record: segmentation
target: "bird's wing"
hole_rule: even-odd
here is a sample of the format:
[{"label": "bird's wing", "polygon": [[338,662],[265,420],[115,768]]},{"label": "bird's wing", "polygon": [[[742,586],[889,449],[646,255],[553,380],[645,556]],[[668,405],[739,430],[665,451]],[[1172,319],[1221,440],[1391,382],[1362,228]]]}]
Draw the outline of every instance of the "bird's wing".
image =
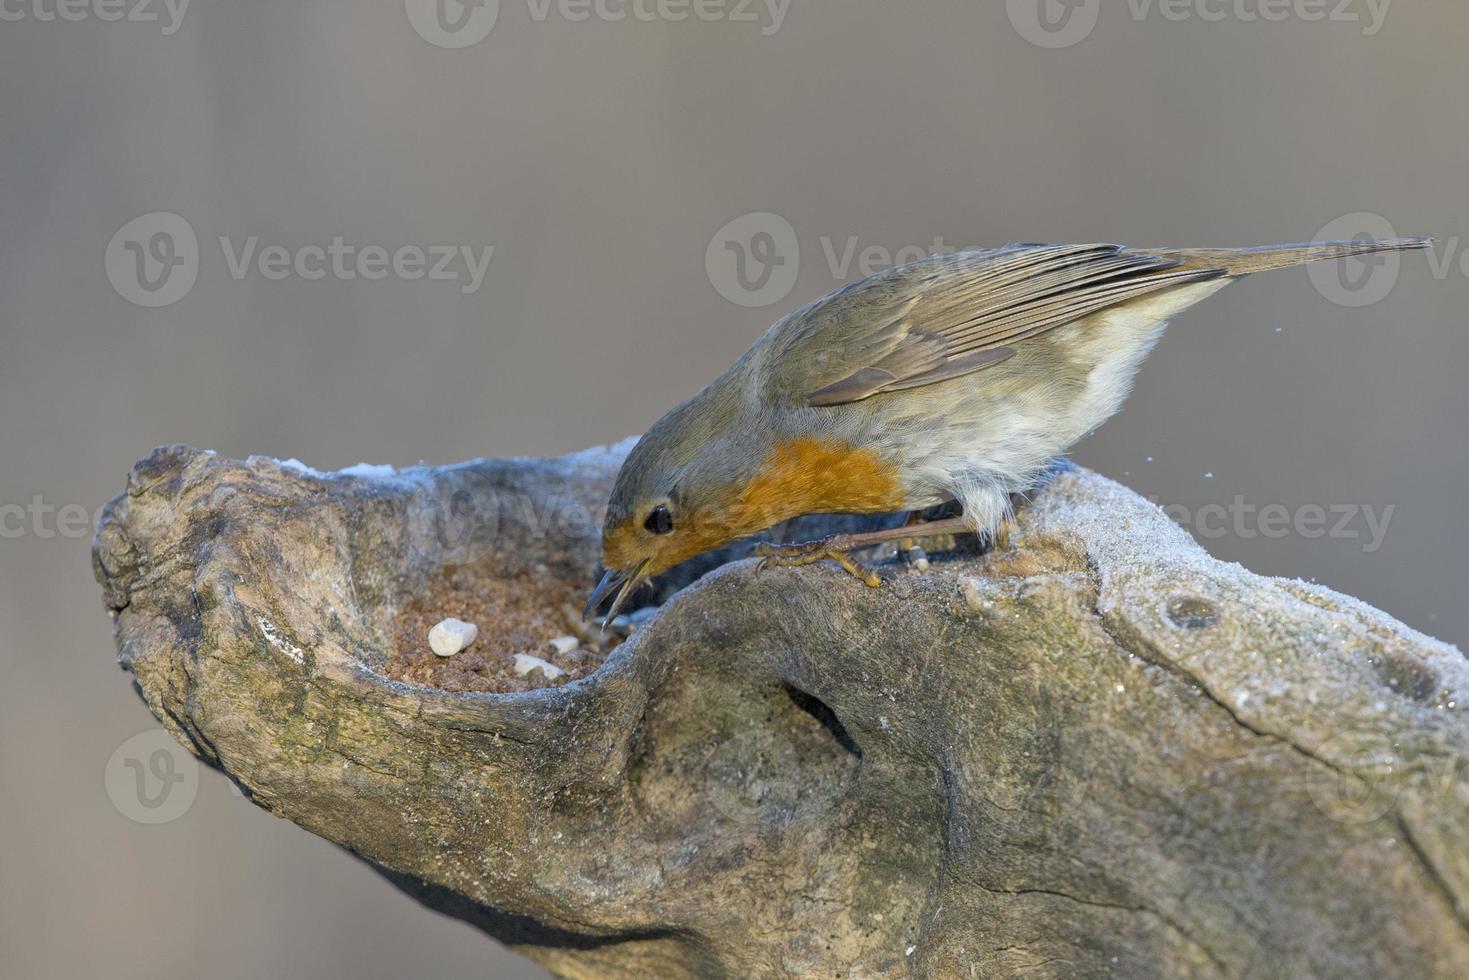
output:
[{"label": "bird's wing", "polygon": [[781,389],[815,407],[855,402],[876,394],[914,388],[965,375],[1002,362],[1015,354],[1014,344],[1096,312],[1160,290],[1224,276],[1227,270],[1171,255],[1134,251],[1115,245],[1026,245],[937,257],[856,283],[795,313],[772,331],[771,365]]}]

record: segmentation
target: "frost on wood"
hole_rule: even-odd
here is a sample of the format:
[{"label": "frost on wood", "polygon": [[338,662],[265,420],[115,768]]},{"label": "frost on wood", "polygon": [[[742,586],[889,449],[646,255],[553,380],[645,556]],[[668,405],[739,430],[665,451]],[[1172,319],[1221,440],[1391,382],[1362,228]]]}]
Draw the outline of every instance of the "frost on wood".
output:
[{"label": "frost on wood", "polygon": [[94,553],[121,656],[154,713],[184,744],[238,781],[255,803],[363,856],[418,899],[473,923],[564,976],[1469,976],[1469,794],[1463,765],[1469,734],[1460,708],[1469,684],[1464,657],[1358,602],[1309,584],[1266,579],[1212,560],[1158,510],[1120,486],[1081,469],[1061,470],[1024,510],[1003,552],[935,559],[925,572],[885,565],[883,589],[871,591],[831,566],[761,572],[735,549],[683,573],[685,587],[588,676],[557,687],[508,694],[456,693],[385,680],[397,612],[447,566],[522,581],[595,581],[597,512],[627,446],[555,460],[486,461],[439,469],[323,474],[261,458],[240,462],[174,447],[140,462],[101,522]]}]

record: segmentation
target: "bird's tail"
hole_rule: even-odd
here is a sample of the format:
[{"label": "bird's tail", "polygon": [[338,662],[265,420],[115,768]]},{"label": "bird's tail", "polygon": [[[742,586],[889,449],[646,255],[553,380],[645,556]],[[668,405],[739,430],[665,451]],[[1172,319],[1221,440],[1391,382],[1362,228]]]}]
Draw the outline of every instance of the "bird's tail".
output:
[{"label": "bird's tail", "polygon": [[1235,277],[1318,262],[1374,253],[1430,249],[1435,242],[1429,238],[1396,238],[1380,240],[1367,240],[1262,246],[1239,249],[1182,249],[1169,253],[1183,260],[1185,265],[1222,269],[1228,276]]}]

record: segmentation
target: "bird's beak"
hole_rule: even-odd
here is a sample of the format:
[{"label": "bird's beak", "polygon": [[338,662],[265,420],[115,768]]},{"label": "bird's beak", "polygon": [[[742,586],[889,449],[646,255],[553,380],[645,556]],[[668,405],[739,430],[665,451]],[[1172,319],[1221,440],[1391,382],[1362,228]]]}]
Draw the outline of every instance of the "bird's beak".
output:
[{"label": "bird's beak", "polygon": [[650,561],[646,559],[631,569],[613,569],[606,572],[590,596],[584,614],[584,619],[589,619],[606,600],[610,596],[616,594],[606,617],[607,622],[617,615],[618,611],[632,592],[643,580],[643,573]]}]

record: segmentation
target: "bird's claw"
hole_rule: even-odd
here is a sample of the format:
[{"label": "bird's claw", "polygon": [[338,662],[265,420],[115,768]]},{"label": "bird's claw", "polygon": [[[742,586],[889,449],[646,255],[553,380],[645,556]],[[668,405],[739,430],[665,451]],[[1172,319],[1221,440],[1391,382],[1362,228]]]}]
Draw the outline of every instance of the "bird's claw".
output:
[{"label": "bird's claw", "polygon": [[803,544],[778,546],[770,544],[761,544],[756,547],[754,554],[761,559],[756,571],[762,571],[768,567],[798,567],[812,564],[824,560],[833,560],[850,574],[871,588],[881,587],[881,579],[875,571],[862,565],[851,557],[850,547],[843,547],[840,537]]}]

